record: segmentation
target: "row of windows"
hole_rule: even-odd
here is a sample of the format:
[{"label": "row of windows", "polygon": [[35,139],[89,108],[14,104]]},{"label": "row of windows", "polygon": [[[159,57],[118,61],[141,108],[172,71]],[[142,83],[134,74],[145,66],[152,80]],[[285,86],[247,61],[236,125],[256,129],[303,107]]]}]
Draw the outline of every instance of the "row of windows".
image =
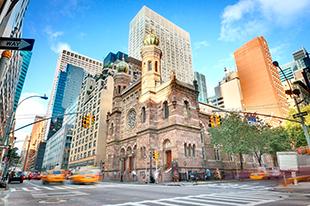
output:
[{"label": "row of windows", "polygon": [[[83,149],[86,150],[88,145],[88,148],[91,148],[92,146],[92,142],[88,143],[90,144],[85,144],[85,146],[80,146],[82,147],[75,148],[74,153],[75,154],[78,152],[83,151]],[[97,146],[96,145],[96,139],[93,143],[93,147]],[[73,150],[71,150],[71,156],[73,154]]]},{"label": "row of windows", "polygon": [[[79,154],[81,155],[76,155],[72,158],[73,157],[70,157],[70,161],[74,161],[80,159],[82,159],[83,158],[83,154]],[[89,156],[94,155],[96,154],[95,150],[93,150],[92,155],[91,152],[92,151],[88,151],[88,157],[91,157]],[[84,158],[86,158],[87,157],[87,153],[85,151],[84,153]]]}]

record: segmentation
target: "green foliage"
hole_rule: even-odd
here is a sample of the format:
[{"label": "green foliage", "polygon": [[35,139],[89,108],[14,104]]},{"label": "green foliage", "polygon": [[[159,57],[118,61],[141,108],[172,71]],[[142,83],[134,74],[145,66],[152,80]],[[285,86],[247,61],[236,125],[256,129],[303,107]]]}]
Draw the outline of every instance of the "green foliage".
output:
[{"label": "green foliage", "polygon": [[8,149],[7,158],[8,156],[9,162],[9,166],[7,167],[11,168],[9,167],[14,164],[18,164],[18,162],[20,158],[20,157],[16,152],[15,148],[13,149]]},{"label": "green foliage", "polygon": [[[293,149],[295,149],[302,146],[307,146],[307,143],[306,138],[304,134],[303,128],[301,124],[296,122],[286,121],[288,122],[285,122],[284,126],[288,133],[291,140],[291,145]],[[292,119],[294,119],[293,116],[294,114],[298,113],[297,109],[291,109],[287,118]],[[301,109],[301,112],[306,112],[310,113],[310,105],[308,105],[304,107],[299,108]],[[304,115],[305,124],[308,125],[310,124],[310,116],[309,114],[305,116]],[[300,120],[300,118],[296,118],[295,120],[301,121]],[[309,130],[308,128],[308,132],[309,134]]]},{"label": "green foliage", "polygon": [[211,135],[211,144],[217,147],[221,147],[223,153],[227,153],[230,155],[240,156],[239,157],[241,164],[241,169],[243,169],[243,165],[241,159],[243,154],[249,154],[250,151],[247,145],[247,140],[248,130],[252,128],[247,123],[241,115],[234,113],[230,113],[226,117],[222,119],[222,122],[220,127],[209,128],[208,130]]}]

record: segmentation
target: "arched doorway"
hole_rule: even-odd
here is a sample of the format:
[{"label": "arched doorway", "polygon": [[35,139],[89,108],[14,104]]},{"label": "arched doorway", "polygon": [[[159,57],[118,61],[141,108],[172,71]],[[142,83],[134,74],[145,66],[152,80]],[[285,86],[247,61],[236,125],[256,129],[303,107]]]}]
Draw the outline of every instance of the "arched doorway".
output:
[{"label": "arched doorway", "polygon": [[165,159],[164,163],[166,164],[166,168],[168,169],[171,168],[172,157],[171,148],[171,144],[170,140],[165,140],[164,143],[163,147],[164,149]]}]

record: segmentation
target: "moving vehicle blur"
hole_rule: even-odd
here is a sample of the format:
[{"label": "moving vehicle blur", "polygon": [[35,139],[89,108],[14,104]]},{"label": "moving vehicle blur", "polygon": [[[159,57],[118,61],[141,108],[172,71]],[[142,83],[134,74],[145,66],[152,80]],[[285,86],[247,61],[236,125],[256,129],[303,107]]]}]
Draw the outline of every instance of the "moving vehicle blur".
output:
[{"label": "moving vehicle blur", "polygon": [[276,179],[281,177],[281,175],[284,175],[280,172],[279,168],[267,167],[268,168],[260,167],[257,172],[253,173],[250,174],[250,179],[274,179],[272,178]]},{"label": "moving vehicle blur", "polygon": [[93,168],[87,168],[85,169],[81,169],[75,174],[70,177],[73,183],[93,183],[101,181],[102,179],[101,171],[99,169]]},{"label": "moving vehicle blur", "polygon": [[53,182],[57,182],[61,183],[66,179],[66,175],[64,170],[55,169],[57,170],[53,170],[45,172],[41,178],[43,184],[45,184]]}]

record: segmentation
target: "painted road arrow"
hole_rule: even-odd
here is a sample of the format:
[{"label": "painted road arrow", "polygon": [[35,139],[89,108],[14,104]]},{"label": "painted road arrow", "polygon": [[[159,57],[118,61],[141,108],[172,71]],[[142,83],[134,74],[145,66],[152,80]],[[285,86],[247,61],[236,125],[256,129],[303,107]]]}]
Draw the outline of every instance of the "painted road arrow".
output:
[{"label": "painted road arrow", "polygon": [[30,51],[33,49],[34,41],[36,40],[32,39],[14,38],[12,38],[0,37],[0,49],[15,50],[25,50]]}]

